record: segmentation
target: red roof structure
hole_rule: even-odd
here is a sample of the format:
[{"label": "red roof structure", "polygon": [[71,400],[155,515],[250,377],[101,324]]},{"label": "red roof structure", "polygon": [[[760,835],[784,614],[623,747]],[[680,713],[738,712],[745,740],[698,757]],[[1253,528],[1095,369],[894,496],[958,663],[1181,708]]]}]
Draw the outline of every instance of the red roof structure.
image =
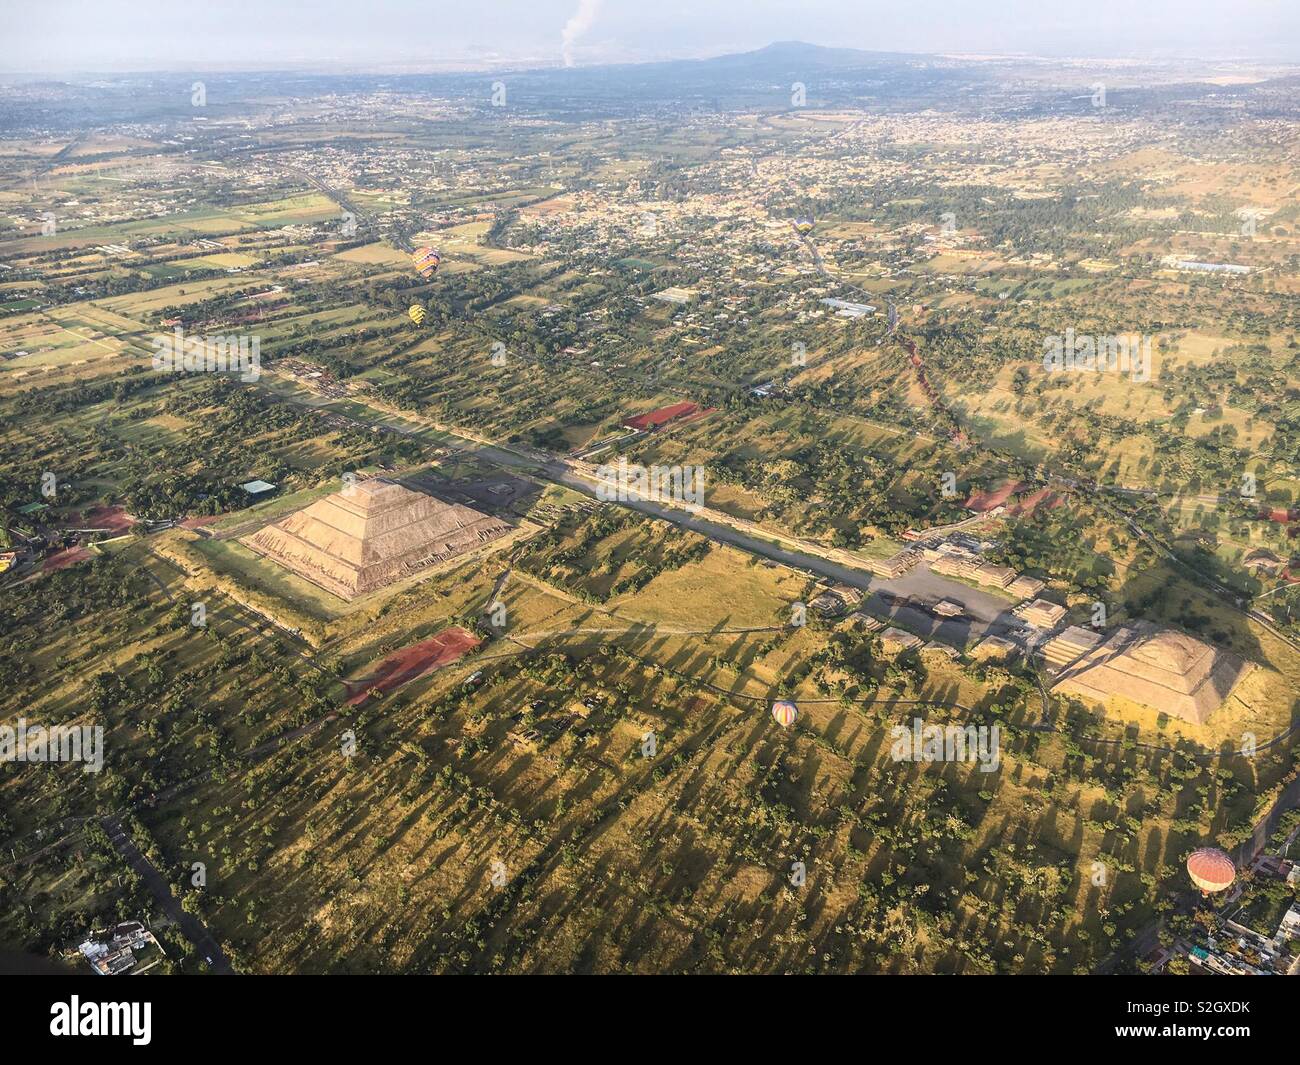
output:
[{"label": "red roof structure", "polygon": [[398,650],[384,659],[369,676],[342,681],[349,693],[348,705],[357,705],[365,701],[373,689],[386,693],[419,677],[433,669],[440,668],[458,660],[483,641],[459,626],[453,626],[432,637]]},{"label": "red roof structure", "polygon": [[696,403],[684,401],[628,418],[623,421],[624,427],[640,431],[654,429],[668,423],[697,413],[701,410]]},{"label": "red roof structure", "polygon": [[1259,511],[1257,517],[1260,520],[1266,520],[1278,523],[1285,523],[1296,520],[1300,515],[1294,510],[1286,508],[1278,508],[1264,508]]},{"label": "red roof structure", "polygon": [[1049,488],[1042,488],[1018,500],[1007,508],[1006,514],[1017,517],[1030,515],[1040,506],[1049,509],[1059,506],[1064,502],[1061,496]]},{"label": "red roof structure", "polygon": [[980,513],[985,513],[1005,504],[1008,499],[1025,487],[1021,482],[1012,480],[1004,483],[996,489],[972,493],[963,505],[968,509]]}]

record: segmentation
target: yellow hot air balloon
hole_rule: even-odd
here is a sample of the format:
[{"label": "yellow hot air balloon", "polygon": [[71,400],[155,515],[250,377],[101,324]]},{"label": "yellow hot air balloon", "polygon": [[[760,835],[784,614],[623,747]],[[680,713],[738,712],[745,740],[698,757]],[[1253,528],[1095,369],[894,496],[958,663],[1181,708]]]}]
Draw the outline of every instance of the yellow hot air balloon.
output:
[{"label": "yellow hot air balloon", "polygon": [[788,728],[793,725],[798,715],[798,709],[794,702],[782,700],[773,703],[771,712],[775,721],[782,726]]},{"label": "yellow hot air balloon", "polygon": [[410,306],[408,313],[411,320],[418,326],[422,323],[426,315],[424,308],[420,304],[416,303]]}]

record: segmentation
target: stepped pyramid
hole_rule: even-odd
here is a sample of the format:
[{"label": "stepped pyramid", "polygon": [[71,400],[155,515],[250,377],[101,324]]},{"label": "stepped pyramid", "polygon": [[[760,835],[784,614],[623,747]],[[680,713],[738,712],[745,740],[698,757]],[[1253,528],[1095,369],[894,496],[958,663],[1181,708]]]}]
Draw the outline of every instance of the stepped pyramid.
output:
[{"label": "stepped pyramid", "polygon": [[447,503],[386,478],[373,478],[328,496],[263,529],[243,541],[254,550],[339,597],[350,600],[373,591],[433,563],[444,561],[510,531],[508,523],[459,504]]},{"label": "stepped pyramid", "polygon": [[1165,629],[1144,620],[1117,629],[1111,636],[1069,666],[1052,690],[1104,704],[1114,696],[1202,725],[1225,702],[1234,686],[1253,666],[1237,656],[1176,630]]}]

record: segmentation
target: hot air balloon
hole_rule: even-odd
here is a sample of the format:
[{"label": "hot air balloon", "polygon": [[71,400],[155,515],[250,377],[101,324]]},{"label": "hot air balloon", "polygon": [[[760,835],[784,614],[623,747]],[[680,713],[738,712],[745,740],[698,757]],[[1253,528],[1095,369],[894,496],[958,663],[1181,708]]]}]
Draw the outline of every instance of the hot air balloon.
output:
[{"label": "hot air balloon", "polygon": [[1220,849],[1207,847],[1195,850],[1188,858],[1186,864],[1189,877],[1205,896],[1226,890],[1234,882],[1236,870],[1232,859]]},{"label": "hot air balloon", "polygon": [[815,225],[815,219],[811,216],[797,216],[792,224],[799,235],[805,235],[811,232]]},{"label": "hot air balloon", "polygon": [[772,715],[775,721],[782,726],[788,728],[793,725],[798,715],[798,710],[796,704],[790,701],[775,701],[772,706]]},{"label": "hot air balloon", "polygon": [[426,279],[430,278],[437,271],[441,258],[440,253],[434,249],[426,246],[418,248],[412,253],[411,257],[417,271]]},{"label": "hot air balloon", "polygon": [[408,310],[408,314],[413,323],[417,325],[422,324],[426,314],[425,310],[419,303],[413,303]]}]

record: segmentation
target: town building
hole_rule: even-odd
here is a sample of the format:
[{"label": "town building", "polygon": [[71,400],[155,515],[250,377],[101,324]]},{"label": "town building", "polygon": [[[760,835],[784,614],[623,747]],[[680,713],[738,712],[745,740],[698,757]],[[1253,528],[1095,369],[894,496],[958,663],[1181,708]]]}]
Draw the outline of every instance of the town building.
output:
[{"label": "town building", "polygon": [[1258,572],[1263,572],[1275,575],[1286,567],[1286,562],[1267,549],[1259,548],[1247,554],[1243,560],[1243,564],[1246,569]]},{"label": "town building", "polygon": [[120,975],[135,970],[138,960],[137,953],[150,945],[163,953],[161,945],[151,931],[138,921],[129,921],[121,923],[106,931],[92,932],[89,938],[78,945],[77,950],[89,963],[93,972],[99,975]]},{"label": "town building", "polygon": [[874,306],[861,303],[857,303],[834,298],[822,298],[819,303],[830,307],[836,311],[839,316],[855,319],[872,314],[875,310]]}]

